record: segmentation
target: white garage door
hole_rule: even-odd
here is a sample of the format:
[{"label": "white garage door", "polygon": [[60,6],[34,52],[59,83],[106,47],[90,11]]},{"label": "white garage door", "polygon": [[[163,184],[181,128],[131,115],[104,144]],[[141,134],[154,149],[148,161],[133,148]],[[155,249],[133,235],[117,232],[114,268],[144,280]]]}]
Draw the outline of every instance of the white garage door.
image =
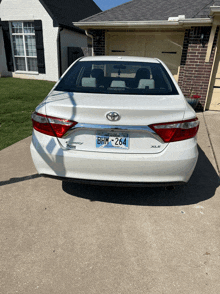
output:
[{"label": "white garage door", "polygon": [[216,74],[215,76],[214,85],[211,92],[212,92],[211,99],[210,104],[209,102],[206,108],[210,110],[214,110],[219,111],[220,109],[220,50],[218,50],[216,58],[217,68]]},{"label": "white garage door", "polygon": [[106,55],[121,55],[134,56],[153,57],[161,59],[168,67],[171,71],[175,78],[178,79],[178,73],[181,59],[183,42],[184,38],[184,32],[170,32],[150,33],[112,32],[108,32],[106,35]]}]

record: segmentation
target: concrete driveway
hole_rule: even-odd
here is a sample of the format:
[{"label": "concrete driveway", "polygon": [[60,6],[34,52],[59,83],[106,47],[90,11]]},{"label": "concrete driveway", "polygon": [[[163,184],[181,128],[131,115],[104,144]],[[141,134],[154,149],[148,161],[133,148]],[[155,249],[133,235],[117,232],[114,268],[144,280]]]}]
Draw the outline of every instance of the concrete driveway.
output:
[{"label": "concrete driveway", "polygon": [[39,177],[32,163],[29,150],[30,137],[5,149],[0,152],[0,209],[0,293],[5,294],[19,293],[24,294],[36,293],[111,294],[186,293],[200,294],[205,293],[220,294],[220,196],[219,179],[220,149],[220,112],[198,113],[201,123],[198,137],[199,147],[199,160],[194,173],[188,185],[170,191],[163,188],[139,188],[103,187],[69,183],[51,179]]}]

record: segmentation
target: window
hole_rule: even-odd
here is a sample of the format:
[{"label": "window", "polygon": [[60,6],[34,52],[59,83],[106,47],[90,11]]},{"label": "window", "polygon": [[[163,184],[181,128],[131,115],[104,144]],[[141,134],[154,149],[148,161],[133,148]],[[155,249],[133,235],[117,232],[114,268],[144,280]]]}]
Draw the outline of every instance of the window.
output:
[{"label": "window", "polygon": [[36,72],[38,71],[37,60],[37,55],[35,38],[35,34],[34,23],[32,22],[11,22],[11,38],[13,54],[15,69],[17,71],[21,71]]},{"label": "window", "polygon": [[56,86],[55,90],[60,91],[74,92],[91,93],[98,93],[136,95],[177,95],[178,92],[170,76],[163,66],[159,63],[142,62],[106,61],[79,61],[73,65],[61,80],[59,84]]}]

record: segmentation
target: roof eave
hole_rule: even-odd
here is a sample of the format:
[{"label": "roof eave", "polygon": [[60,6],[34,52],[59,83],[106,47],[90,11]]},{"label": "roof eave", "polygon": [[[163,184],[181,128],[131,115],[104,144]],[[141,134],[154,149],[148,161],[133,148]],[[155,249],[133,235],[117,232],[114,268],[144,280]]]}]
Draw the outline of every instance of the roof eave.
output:
[{"label": "roof eave", "polygon": [[175,21],[162,20],[160,21],[108,21],[102,22],[104,21],[98,22],[75,22],[72,24],[82,29],[88,30],[89,29],[113,29],[118,28],[123,29],[134,29],[155,28],[165,28],[180,27],[199,26],[197,25],[203,26],[207,26],[212,24],[212,18],[194,18],[190,19],[187,19]]},{"label": "roof eave", "polygon": [[71,26],[60,23],[59,22],[59,27],[61,27],[68,30],[74,31],[81,34],[85,35],[85,30],[75,26]]},{"label": "roof eave", "polygon": [[209,15],[213,17],[216,16],[220,16],[220,6],[210,6],[210,14]]},{"label": "roof eave", "polygon": [[210,12],[209,14],[211,18],[212,16],[213,21],[213,25],[220,25],[220,6],[211,6],[210,8]]}]

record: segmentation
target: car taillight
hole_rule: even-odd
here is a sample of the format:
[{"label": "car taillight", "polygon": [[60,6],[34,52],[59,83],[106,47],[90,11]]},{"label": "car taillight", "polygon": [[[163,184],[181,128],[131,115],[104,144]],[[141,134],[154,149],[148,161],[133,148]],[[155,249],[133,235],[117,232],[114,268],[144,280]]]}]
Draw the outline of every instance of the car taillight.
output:
[{"label": "car taillight", "polygon": [[69,129],[77,124],[77,122],[59,118],[48,116],[34,112],[32,115],[33,128],[38,131],[45,134],[52,136],[55,136],[61,138]]},{"label": "car taillight", "polygon": [[162,138],[164,142],[172,142],[184,140],[195,137],[198,131],[199,126],[199,122],[197,118],[193,119],[187,120],[184,121],[172,122],[167,123],[153,124],[149,126],[152,129]]}]

